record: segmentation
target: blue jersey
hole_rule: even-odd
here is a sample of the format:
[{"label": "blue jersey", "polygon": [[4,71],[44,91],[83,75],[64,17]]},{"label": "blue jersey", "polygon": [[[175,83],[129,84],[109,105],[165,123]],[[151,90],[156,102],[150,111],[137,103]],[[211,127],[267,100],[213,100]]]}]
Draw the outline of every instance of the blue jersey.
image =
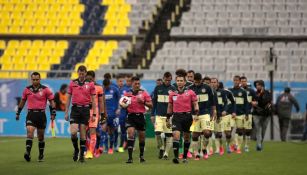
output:
[{"label": "blue jersey", "polygon": [[[125,85],[119,89],[119,92],[121,97],[132,88],[130,87],[129,87]],[[125,108],[121,108],[120,113],[120,117],[125,117],[127,114],[127,110]]]},{"label": "blue jersey", "polygon": [[104,92],[106,101],[107,114],[111,116],[112,116],[116,115],[116,111],[118,108],[119,101],[120,97],[119,89],[114,86],[110,86],[109,88],[104,88]]}]

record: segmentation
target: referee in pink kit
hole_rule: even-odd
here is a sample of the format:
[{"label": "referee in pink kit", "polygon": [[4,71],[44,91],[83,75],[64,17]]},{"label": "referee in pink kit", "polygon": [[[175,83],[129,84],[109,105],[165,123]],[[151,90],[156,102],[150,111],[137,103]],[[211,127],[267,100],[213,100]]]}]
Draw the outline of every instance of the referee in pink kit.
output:
[{"label": "referee in pink kit", "polygon": [[[87,128],[90,116],[90,108],[92,108],[92,111],[96,111],[95,96],[96,95],[94,83],[90,81],[85,79],[87,71],[85,66],[79,66],[77,71],[78,73],[78,79],[72,80],[69,85],[68,90],[67,100],[65,114],[65,120],[70,122],[70,126],[71,138],[74,149],[73,160],[76,161],[78,160],[78,154],[79,154],[79,162],[84,163],[84,157],[86,138],[86,128]],[[77,132],[80,131],[80,155],[79,153],[78,140]],[[68,114],[70,103],[72,100],[72,107],[70,115],[70,120]],[[95,121],[97,113],[93,112],[92,121]]]},{"label": "referee in pink kit", "polygon": [[128,155],[129,157],[127,162],[125,163],[133,163],[133,159],[132,156],[135,139],[135,130],[137,130],[138,131],[139,141],[140,157],[139,155],[140,160],[140,164],[145,162],[144,156],[145,140],[145,134],[146,122],[144,114],[146,111],[145,106],[152,108],[152,101],[150,95],[145,91],[139,88],[141,87],[140,80],[138,77],[133,77],[132,80],[132,89],[131,89],[123,95],[131,98],[131,104],[128,106],[127,111],[128,111],[128,115],[126,119],[126,125],[128,137],[127,142],[128,151]]},{"label": "referee in pink kit", "polygon": [[24,155],[25,160],[29,162],[31,159],[30,155],[35,131],[37,128],[37,135],[39,143],[38,142],[39,152],[38,162],[42,162],[44,158],[44,150],[45,146],[44,135],[47,121],[45,111],[47,101],[48,99],[51,105],[50,111],[51,113],[51,120],[55,120],[56,113],[54,100],[54,96],[50,89],[45,86],[40,84],[40,74],[37,72],[33,72],[31,75],[31,80],[32,84],[24,89],[20,103],[18,107],[18,110],[16,114],[16,120],[19,120],[22,109],[27,101],[27,105],[28,111],[26,119],[27,138],[26,143],[26,151]]},{"label": "referee in pink kit", "polygon": [[[187,163],[187,154],[189,149],[190,143],[190,128],[192,124],[193,120],[191,112],[193,108],[196,116],[199,112],[199,108],[197,100],[197,96],[194,91],[188,89],[184,86],[186,83],[185,75],[177,75],[176,79],[177,89],[173,90],[169,95],[169,101],[167,113],[167,123],[168,127],[172,126],[173,136],[173,146],[174,154],[175,158],[173,159],[173,163],[178,164],[179,162],[178,155],[179,157],[179,146],[180,132],[183,132],[184,136],[184,146],[183,163]],[[170,116],[173,116],[171,122],[170,121]]]}]

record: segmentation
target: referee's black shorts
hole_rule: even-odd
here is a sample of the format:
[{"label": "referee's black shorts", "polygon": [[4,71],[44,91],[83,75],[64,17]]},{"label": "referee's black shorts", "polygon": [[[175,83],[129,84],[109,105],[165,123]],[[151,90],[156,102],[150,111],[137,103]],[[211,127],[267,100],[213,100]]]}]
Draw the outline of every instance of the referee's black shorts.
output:
[{"label": "referee's black shorts", "polygon": [[28,110],[27,116],[26,119],[26,126],[32,126],[37,128],[38,129],[45,129],[46,127],[47,122],[46,115],[44,110]]},{"label": "referee's black shorts", "polygon": [[172,131],[179,131],[186,132],[190,132],[190,128],[192,124],[193,120],[191,113],[174,113],[172,120]]},{"label": "referee's black shorts", "polygon": [[141,131],[145,131],[146,127],[146,122],[145,117],[143,113],[129,113],[126,119],[126,123],[125,124],[127,130],[129,127],[133,127],[137,130]]},{"label": "referee's black shorts", "polygon": [[88,106],[79,106],[73,105],[71,110],[70,119],[70,124],[81,124],[88,125],[90,116],[90,107]]}]

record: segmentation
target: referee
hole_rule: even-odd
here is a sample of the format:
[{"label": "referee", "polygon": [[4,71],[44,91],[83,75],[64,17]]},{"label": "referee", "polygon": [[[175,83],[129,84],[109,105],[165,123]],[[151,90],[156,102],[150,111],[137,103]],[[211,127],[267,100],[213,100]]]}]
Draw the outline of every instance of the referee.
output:
[{"label": "referee", "polygon": [[[72,80],[69,85],[65,114],[65,120],[68,121],[68,113],[71,100],[72,102],[72,107],[70,115],[70,126],[71,138],[74,149],[73,160],[76,161],[78,160],[78,153],[79,155],[79,161],[82,163],[84,162],[84,157],[86,138],[86,128],[88,127],[90,116],[90,109],[92,108],[93,113],[91,118],[93,122],[96,120],[96,109],[95,98],[96,92],[94,83],[86,79],[86,75],[87,71],[84,65],[79,66],[77,71],[78,73],[78,79]],[[77,134],[80,130],[80,148],[81,150],[79,154],[78,138]]]},{"label": "referee", "polygon": [[140,164],[145,162],[144,156],[145,140],[145,133],[146,123],[144,114],[146,111],[145,106],[152,108],[152,101],[150,96],[147,92],[139,88],[141,87],[140,80],[138,77],[133,77],[132,80],[132,89],[131,89],[123,95],[131,98],[131,104],[127,107],[128,115],[126,121],[126,125],[128,138],[127,141],[128,153],[129,157],[126,163],[133,163],[133,159],[132,156],[135,139],[135,130],[137,130],[138,131],[139,141],[140,157],[139,155],[140,160]]},{"label": "referee", "polygon": [[[187,154],[189,149],[190,143],[190,128],[193,120],[191,112],[193,107],[195,114],[198,115],[199,109],[197,101],[197,97],[194,91],[188,89],[184,87],[186,83],[185,75],[179,74],[176,77],[176,81],[177,87],[174,91],[170,92],[169,98],[169,102],[167,112],[167,121],[168,127],[172,126],[173,136],[173,146],[174,154],[175,158],[173,159],[173,163],[178,164],[179,162],[179,146],[180,132],[183,132],[184,138],[184,148],[183,163],[187,163]],[[172,121],[172,125],[169,118],[172,116],[173,116]]]},{"label": "referee", "polygon": [[44,151],[45,145],[44,136],[46,125],[46,120],[47,122],[45,110],[48,99],[50,103],[51,115],[51,120],[55,120],[56,113],[54,100],[54,96],[50,89],[45,86],[40,84],[40,74],[37,72],[33,72],[31,75],[31,80],[32,84],[24,89],[20,103],[18,107],[18,110],[16,114],[16,120],[18,121],[20,117],[20,114],[27,100],[27,105],[28,111],[26,119],[27,138],[26,141],[26,151],[24,157],[27,162],[30,162],[31,158],[30,155],[35,131],[37,128],[37,135],[39,143],[38,144],[39,150],[39,154],[38,161],[42,163],[44,156]]}]

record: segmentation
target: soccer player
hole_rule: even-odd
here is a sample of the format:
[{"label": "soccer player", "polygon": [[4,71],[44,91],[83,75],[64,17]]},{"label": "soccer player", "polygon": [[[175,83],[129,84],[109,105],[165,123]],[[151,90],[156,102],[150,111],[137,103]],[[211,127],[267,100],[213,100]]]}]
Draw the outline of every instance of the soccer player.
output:
[{"label": "soccer player", "polygon": [[[94,122],[96,119],[96,110],[95,95],[96,95],[94,83],[86,80],[86,76],[87,70],[85,66],[82,65],[77,68],[78,75],[78,79],[72,80],[69,85],[65,114],[65,120],[70,122],[70,126],[71,138],[74,149],[73,158],[74,162],[78,160],[78,153],[79,155],[79,161],[82,163],[84,162],[84,154],[86,147],[85,145],[86,141],[86,129],[88,126],[88,122],[90,118]],[[78,138],[77,134],[79,130],[80,134],[80,155],[79,153]],[[69,110],[70,102],[72,102],[72,107],[70,116],[70,120],[68,114]],[[93,113],[90,117],[90,110],[92,108]]]},{"label": "soccer player", "polygon": [[[88,71],[86,77],[87,80],[95,83],[95,87],[96,95],[95,99],[96,107],[96,112],[90,111],[91,115],[91,117],[93,113],[100,114],[101,121],[105,122],[106,118],[104,111],[104,99],[103,90],[101,86],[96,83],[95,78],[95,72],[93,71]],[[89,121],[89,141],[90,139],[88,146],[85,158],[90,159],[94,158],[93,157],[97,139],[97,135],[96,130],[98,125],[99,117],[96,117],[95,121],[94,122],[91,118]]]},{"label": "soccer player", "polygon": [[[127,135],[125,126],[125,122],[127,114],[127,110],[123,108],[120,107],[119,120],[119,124],[121,135],[121,137],[118,152],[124,152],[124,148],[126,147],[127,141]],[[119,89],[120,94],[121,98],[124,94],[125,93],[129,91],[129,89],[131,88],[124,84],[124,77],[120,75],[118,75],[117,78],[117,85]]]},{"label": "soccer player", "polygon": [[[163,84],[161,85],[156,86],[153,92],[152,98],[153,108],[151,112],[151,115],[154,120],[155,118],[155,133],[157,142],[157,146],[159,150],[159,159],[165,158],[163,159],[168,159],[169,150],[171,149],[172,143],[172,130],[166,126],[166,117],[168,104],[169,100],[168,95],[169,97],[169,92],[173,89],[171,85],[172,76],[170,72],[165,72],[163,78]],[[164,133],[166,138],[166,142],[163,142],[161,135],[163,133]]]},{"label": "soccer player", "polygon": [[[172,126],[173,136],[173,146],[174,156],[173,163],[178,164],[179,162],[179,146],[180,132],[183,132],[184,142],[184,146],[183,163],[187,163],[187,154],[189,149],[190,143],[190,128],[192,124],[193,120],[192,115],[192,107],[194,110],[195,115],[198,115],[199,111],[196,94],[192,90],[185,88],[186,80],[186,74],[177,74],[176,79],[177,88],[170,93],[169,98],[169,102],[167,112],[167,125],[168,127]],[[171,116],[173,116],[171,121],[170,118]]]},{"label": "soccer player", "polygon": [[193,84],[194,80],[195,72],[193,70],[189,70],[187,73],[187,81],[192,82]]},{"label": "soccer player", "polygon": [[33,72],[31,75],[31,79],[32,85],[26,87],[23,92],[21,101],[18,106],[18,110],[16,114],[16,120],[18,121],[20,117],[20,114],[27,100],[27,106],[28,112],[26,118],[27,139],[26,140],[26,151],[24,154],[24,159],[29,162],[31,159],[31,150],[33,142],[34,133],[37,128],[37,135],[39,143],[38,144],[39,150],[39,154],[38,161],[41,162],[44,160],[44,150],[45,146],[44,135],[47,121],[45,112],[47,101],[48,99],[51,105],[50,109],[51,115],[51,120],[55,120],[56,113],[54,100],[54,96],[50,89],[43,85],[39,83],[41,78],[39,72]]},{"label": "soccer player", "polygon": [[[215,122],[214,128],[215,134],[215,139],[216,153],[218,153],[221,155],[225,154],[224,153],[224,149],[222,139],[222,134],[224,131],[224,125],[223,118],[225,118],[226,114],[227,101],[227,97],[225,91],[221,88],[219,86],[219,82],[217,78],[211,78],[211,87],[214,89],[217,100],[216,108],[217,110],[217,119]],[[225,136],[227,137],[231,136],[231,133],[229,133]],[[230,124],[229,127],[230,129]]]},{"label": "soccer player", "polygon": [[118,118],[117,114],[119,114],[118,103],[119,105],[120,94],[118,88],[117,88],[113,85],[112,87],[110,79],[104,79],[103,82],[105,96],[106,102],[106,108],[108,116],[107,119],[107,129],[109,136],[109,145],[108,154],[113,154],[113,148],[115,139],[114,138],[114,133],[117,132],[118,127],[119,125]]},{"label": "soccer player", "polygon": [[213,128],[214,122],[213,123],[215,116],[216,118],[216,105],[214,99],[214,95],[213,91],[209,85],[205,84],[202,83],[202,77],[200,73],[196,73],[194,79],[194,84],[189,88],[194,91],[197,96],[199,109],[199,116],[194,116],[193,118],[194,126],[193,124],[191,128],[192,134],[192,146],[194,149],[194,153],[196,153],[195,160],[199,160],[200,158],[199,151],[198,153],[199,148],[199,144],[198,140],[202,133],[204,136],[204,142],[202,150],[204,159],[208,159],[207,147],[209,140],[209,139],[212,135]]},{"label": "soccer player", "polygon": [[234,122],[233,118],[235,117],[236,106],[235,99],[231,91],[224,89],[224,86],[222,82],[219,82],[219,88],[223,93],[224,91],[227,100],[226,113],[222,113],[222,115],[226,115],[222,117],[223,129],[226,136],[226,144],[227,152],[229,153],[233,152],[233,149],[231,147],[231,140],[232,136],[231,134],[234,126]]},{"label": "soccer player", "polygon": [[245,118],[244,121],[244,136],[243,138],[245,146],[244,145],[244,150],[245,152],[249,152],[249,143],[251,138],[252,126],[252,102],[255,102],[256,98],[256,93],[253,89],[249,88],[247,83],[247,79],[245,76],[241,76],[240,79],[241,83],[241,87],[245,90],[247,94],[248,106],[248,118]]},{"label": "soccer player", "polygon": [[134,144],[135,140],[135,130],[137,130],[139,139],[139,145],[140,153],[139,157],[140,159],[140,163],[144,163],[145,161],[144,157],[145,139],[145,134],[146,122],[144,114],[146,111],[145,106],[149,107],[147,108],[152,108],[152,101],[150,96],[147,92],[139,88],[141,87],[140,80],[138,77],[133,77],[132,80],[132,89],[125,93],[124,96],[130,97],[131,99],[131,103],[127,108],[128,114],[126,122],[127,133],[128,137],[127,141],[128,151],[128,155],[129,157],[126,163],[133,163],[133,156],[132,158]]},{"label": "soccer player", "polygon": [[206,84],[210,85],[211,81],[211,78],[207,76],[206,75],[203,79],[203,83]]},{"label": "soccer player", "polygon": [[240,87],[240,76],[234,76],[233,81],[234,84],[233,88],[228,89],[232,92],[236,102],[236,109],[234,113],[235,122],[236,128],[236,132],[238,135],[238,142],[236,152],[239,154],[241,154],[241,147],[243,140],[244,124],[244,120],[247,120],[248,118],[248,104],[246,91]]}]

